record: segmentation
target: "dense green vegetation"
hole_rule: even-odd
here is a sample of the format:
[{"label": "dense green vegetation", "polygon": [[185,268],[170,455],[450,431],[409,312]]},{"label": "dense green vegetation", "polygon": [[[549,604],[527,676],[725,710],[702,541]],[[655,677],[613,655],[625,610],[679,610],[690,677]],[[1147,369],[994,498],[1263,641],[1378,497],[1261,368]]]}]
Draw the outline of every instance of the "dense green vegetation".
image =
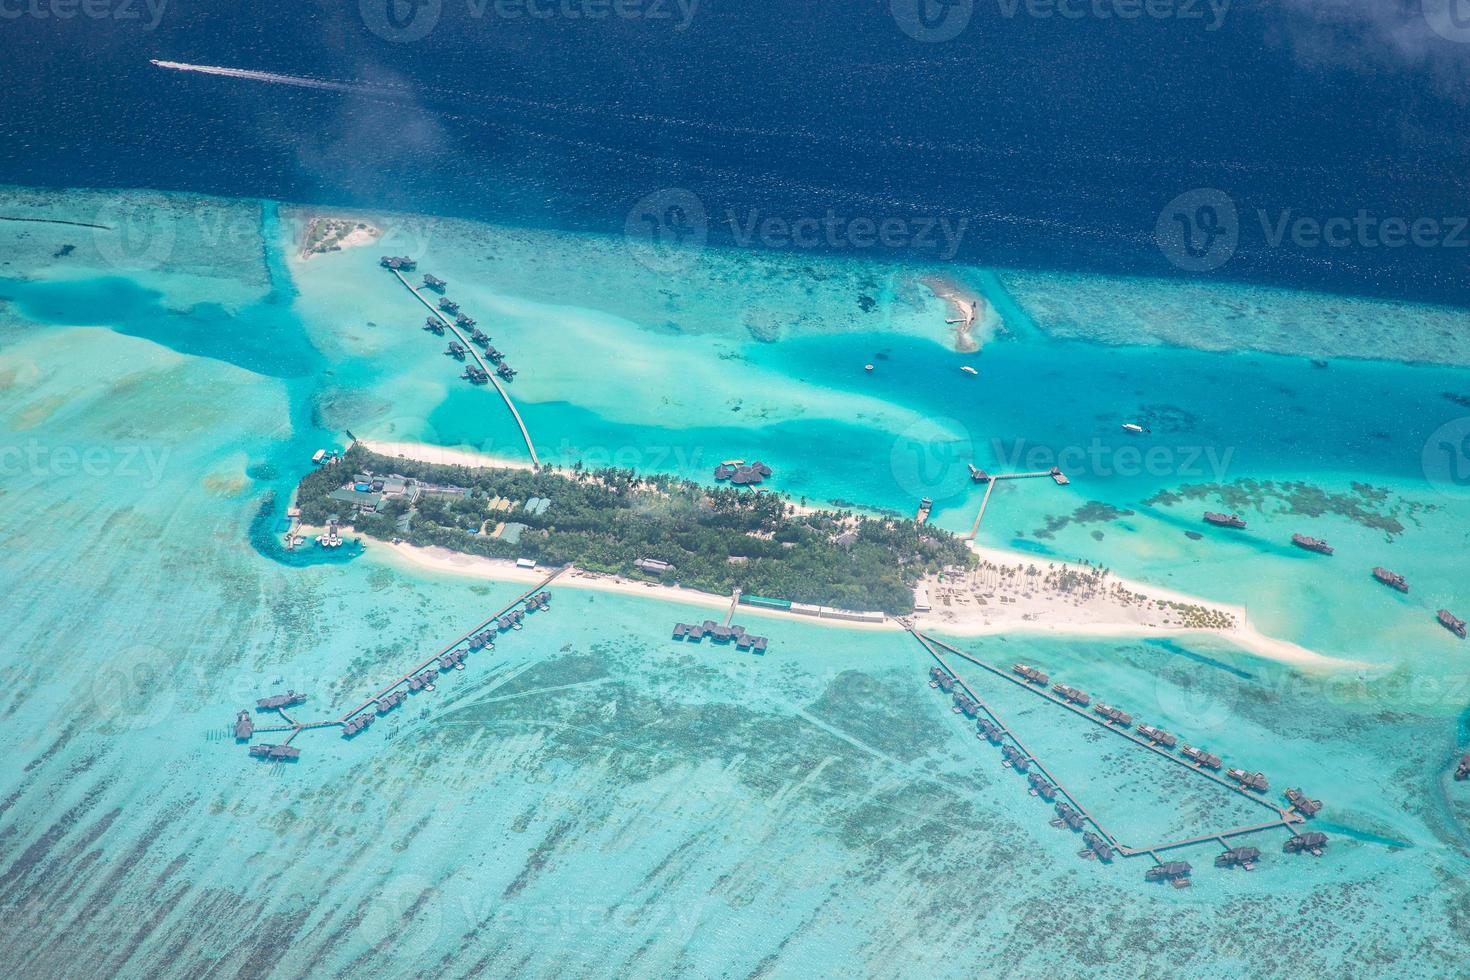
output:
[{"label": "dense green vegetation", "polygon": [[[376,455],[354,445],[339,464],[318,468],[301,480],[296,498],[305,523],[319,525],[338,513],[361,534],[499,558],[531,558],[553,565],[569,562],[588,570],[648,579],[633,563],[640,558],[659,559],[675,566],[662,580],[724,595],[738,587],[750,594],[896,614],[912,611],[912,588],[920,576],[948,565],[969,566],[974,557],[951,533],[898,519],[866,517],[827,511],[800,515],[777,493],[724,487],[710,488],[669,476],[639,477],[629,470],[554,472],[428,464]],[[429,483],[470,489],[466,496],[424,493],[415,506],[406,531],[398,525],[409,506],[404,500],[389,500],[377,514],[361,517],[328,496],[357,472],[395,473]],[[516,521],[528,526],[517,544],[474,533],[486,521]],[[522,502],[533,496],[554,502],[543,514],[492,511],[489,504],[498,496]]]}]

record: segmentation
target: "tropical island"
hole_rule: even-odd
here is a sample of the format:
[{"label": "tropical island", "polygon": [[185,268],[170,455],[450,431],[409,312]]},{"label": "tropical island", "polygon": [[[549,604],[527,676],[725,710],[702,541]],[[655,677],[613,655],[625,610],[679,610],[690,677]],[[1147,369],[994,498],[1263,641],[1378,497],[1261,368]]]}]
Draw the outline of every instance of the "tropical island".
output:
[{"label": "tropical island", "polygon": [[799,602],[900,615],[914,610],[914,588],[922,578],[945,569],[968,569],[977,563],[974,554],[952,533],[906,519],[802,508],[776,492],[703,485],[671,475],[640,476],[628,469],[559,470],[432,463],[381,455],[355,444],[345,454],[307,474],[297,487],[296,504],[303,524],[324,527],[335,517],[366,537],[495,558],[575,565],[587,571],[662,582],[713,594],[742,593]]}]

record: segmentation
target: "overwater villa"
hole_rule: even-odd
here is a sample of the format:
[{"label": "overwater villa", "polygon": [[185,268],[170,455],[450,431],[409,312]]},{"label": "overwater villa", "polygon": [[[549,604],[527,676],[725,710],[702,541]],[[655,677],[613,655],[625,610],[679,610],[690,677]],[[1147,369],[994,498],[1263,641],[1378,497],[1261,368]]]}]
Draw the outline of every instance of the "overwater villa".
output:
[{"label": "overwater villa", "polygon": [[1048,675],[1036,668],[1022,663],[1013,664],[1013,671],[1030,683],[1045,687],[1049,681]]},{"label": "overwater villa", "polygon": [[443,322],[436,317],[428,316],[422,329],[433,333],[437,335],[443,335],[445,330]]},{"label": "overwater villa", "polygon": [[1030,793],[1039,797],[1047,802],[1055,801],[1056,788],[1039,772],[1033,772],[1028,775],[1028,781],[1031,787]]},{"label": "overwater villa", "polygon": [[1187,885],[1192,869],[1188,862],[1177,861],[1163,863],[1149,869],[1145,875],[1146,880],[1153,882],[1168,881],[1176,886]]},{"label": "overwater villa", "polygon": [[447,286],[445,281],[431,274],[425,273],[423,277],[423,287],[442,294]]},{"label": "overwater villa", "polygon": [[1307,798],[1301,790],[1294,788],[1286,788],[1284,795],[1296,811],[1306,817],[1312,817],[1322,809],[1321,801]]},{"label": "overwater villa", "polygon": [[1060,695],[1066,700],[1074,704],[1085,706],[1090,705],[1090,695],[1080,689],[1059,683],[1053,686],[1053,691]]},{"label": "overwater villa", "polygon": [[1129,713],[1100,702],[1094,707],[1094,711],[1109,723],[1124,728],[1131,727],[1133,719]]},{"label": "overwater villa", "polygon": [[270,761],[296,761],[300,755],[300,750],[285,744],[272,745],[264,744],[250,746],[249,753],[252,757]]},{"label": "overwater villa", "polygon": [[444,353],[458,360],[464,360],[468,349],[456,340],[449,343]]},{"label": "overwater villa", "polygon": [[496,370],[496,374],[506,381],[512,380],[515,376],[517,372],[507,364],[501,363]]},{"label": "overwater villa", "polygon": [[385,256],[381,256],[380,263],[381,266],[390,270],[402,272],[411,271],[416,268],[416,261],[406,256]]},{"label": "overwater villa", "polygon": [[1187,745],[1183,745],[1180,750],[1180,754],[1201,767],[1209,768],[1217,771],[1222,768],[1223,762],[1220,757],[1201,749]]},{"label": "overwater villa", "polygon": [[1030,762],[1024,753],[1011,744],[1004,744],[1001,749],[1002,755],[1004,760],[1003,764],[1023,773],[1028,771]]},{"label": "overwater villa", "polygon": [[443,311],[452,315],[458,314],[460,310],[460,305],[447,297],[443,297],[439,299],[437,306]]},{"label": "overwater villa", "polygon": [[718,481],[727,480],[736,486],[756,485],[772,475],[772,468],[760,461],[748,465],[737,461],[730,461],[719,464],[714,471],[714,478]]},{"label": "overwater villa", "polygon": [[477,365],[471,364],[466,366],[465,370],[462,376],[473,384],[478,385],[482,385],[488,383],[489,376],[485,370]]},{"label": "overwater villa", "polygon": [[263,710],[277,710],[302,704],[307,700],[307,695],[296,692],[292,689],[286,692],[257,700],[257,708]]},{"label": "overwater villa", "polygon": [[343,738],[352,738],[371,725],[375,719],[375,715],[363,712],[346,721],[343,726]]},{"label": "overwater villa", "polygon": [[967,718],[974,719],[979,715],[980,707],[978,703],[966,695],[957,694],[955,698],[955,709]]},{"label": "overwater villa", "polygon": [[1283,845],[1283,851],[1287,853],[1308,853],[1314,856],[1320,856],[1325,848],[1328,838],[1323,832],[1312,831],[1292,836]]},{"label": "overwater villa", "polygon": [[1454,778],[1459,781],[1464,781],[1470,778],[1470,753],[1462,755],[1455,772]]},{"label": "overwater villa", "polygon": [[1085,824],[1085,820],[1080,813],[1065,802],[1058,802],[1055,807],[1057,817],[1052,823],[1056,826],[1064,826],[1073,830],[1080,830]]},{"label": "overwater villa", "polygon": [[477,321],[466,314],[461,312],[455,315],[455,319],[456,325],[462,329],[468,330],[476,327]]},{"label": "overwater villa", "polygon": [[405,691],[398,690],[390,693],[378,699],[376,709],[377,713],[381,715],[386,713],[399,706],[402,702],[406,700],[408,695]]},{"label": "overwater villa", "polygon": [[1240,783],[1242,787],[1260,792],[1266,792],[1269,788],[1267,778],[1260,772],[1253,773],[1237,768],[1227,768],[1226,773],[1227,777]]},{"label": "overwater villa", "polygon": [[238,714],[234,726],[234,736],[237,741],[246,741],[252,737],[254,729],[253,719],[247,709],[241,709]]},{"label": "overwater villa", "polygon": [[1083,840],[1086,848],[1083,854],[1089,858],[1094,857],[1103,862],[1111,861],[1113,854],[1112,849],[1104,839],[1098,834],[1089,831],[1083,833]]},{"label": "overwater villa", "polygon": [[1238,868],[1248,871],[1253,870],[1255,865],[1260,859],[1260,851],[1257,847],[1242,846],[1232,848],[1218,855],[1215,859],[1215,866],[1223,868]]},{"label": "overwater villa", "polygon": [[1167,731],[1145,724],[1139,724],[1138,733],[1154,744],[1173,749],[1177,743],[1176,737]]},{"label": "overwater villa", "polygon": [[938,688],[942,678],[948,676],[939,666],[931,666],[929,672],[929,686],[932,688]]},{"label": "overwater villa", "polygon": [[977,734],[984,737],[993,744],[1000,744],[1004,737],[1004,733],[999,726],[987,718],[982,717],[977,720]]}]

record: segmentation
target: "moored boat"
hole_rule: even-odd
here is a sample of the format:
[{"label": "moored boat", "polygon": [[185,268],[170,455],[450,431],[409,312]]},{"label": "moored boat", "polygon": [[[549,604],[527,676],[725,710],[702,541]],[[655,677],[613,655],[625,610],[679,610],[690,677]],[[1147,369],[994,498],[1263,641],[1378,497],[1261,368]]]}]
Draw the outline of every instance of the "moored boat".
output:
[{"label": "moored boat", "polygon": [[1228,515],[1216,512],[1204,512],[1203,519],[1210,525],[1242,529],[1246,527],[1246,522],[1235,514]]},{"label": "moored boat", "polygon": [[1292,537],[1292,543],[1303,549],[1326,555],[1334,554],[1334,549],[1321,539],[1295,533]]},{"label": "moored boat", "polygon": [[1437,612],[1437,621],[1448,630],[1462,639],[1466,638],[1467,634],[1466,621],[1456,617],[1446,609],[1441,608]]},{"label": "moored boat", "polygon": [[1381,566],[1377,566],[1372,571],[1373,577],[1380,582],[1403,593],[1408,593],[1409,587],[1404,577]]}]

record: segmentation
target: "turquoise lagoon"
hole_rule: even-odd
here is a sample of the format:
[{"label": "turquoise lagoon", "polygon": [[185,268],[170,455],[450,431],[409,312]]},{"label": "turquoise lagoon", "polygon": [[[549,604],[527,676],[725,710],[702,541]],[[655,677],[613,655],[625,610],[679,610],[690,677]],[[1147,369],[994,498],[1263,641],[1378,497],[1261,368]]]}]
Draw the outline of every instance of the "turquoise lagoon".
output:
[{"label": "turquoise lagoon", "polygon": [[[1467,798],[1447,772],[1470,733],[1465,647],[1431,622],[1437,604],[1462,607],[1467,493],[1424,461],[1432,432],[1468,412],[1443,394],[1470,394],[1463,366],[1343,358],[1333,349],[1196,350],[1110,334],[1107,311],[1160,287],[1114,281],[1105,306],[1066,306],[1072,280],[996,270],[950,271],[994,302],[1006,322],[976,355],[949,351],[943,310],[907,267],[776,254],[702,253],[675,271],[643,265],[621,242],[389,215],[384,245],[300,261],[291,244],[303,215],[269,203],[15,190],[0,213],[88,221],[121,208],[144,222],[129,241],[72,226],[0,223],[0,421],[7,453],[0,516],[7,601],[0,798],[6,943],[22,973],[654,975],[1171,974],[1455,974],[1465,957]],[[408,570],[373,551],[335,562],[284,556],[270,532],[311,452],[355,434],[525,454],[494,393],[468,389],[405,290],[375,266],[380,251],[415,253],[523,372],[511,386],[544,458],[633,465],[701,478],[726,456],[764,457],[791,494],[904,512],[929,495],[941,525],[967,530],[980,499],[964,464],[1000,469],[1072,450],[1068,489],[1039,479],[998,489],[980,539],[1050,558],[1089,558],[1136,577],[1247,605],[1262,630],[1374,667],[1308,676],[1210,640],[951,639],[999,664],[1023,658],[1216,752],[1325,800],[1326,857],[1289,859],[1263,834],[1264,865],[1252,874],[1216,872],[1210,846],[1187,849],[1197,883],[1182,892],[1145,885],[1138,861],[1085,862],[1018,777],[924,684],[925,655],[907,638],[762,618],[773,649],[764,659],[671,643],[666,630],[689,610],[666,601],[558,588],[553,610],[353,741],[305,732],[298,765],[257,766],[225,734],[234,711],[278,687],[311,692],[306,718],[336,714],[515,594],[516,588]],[[1185,779],[1000,680],[958,668],[1125,841],[1216,830],[1254,819],[1237,798]],[[1372,308],[1403,352],[1432,347],[1446,311]],[[1231,537],[1197,523],[1202,508],[1238,508],[1251,527]],[[1296,529],[1332,540],[1332,560],[1295,553],[1286,541]],[[1366,578],[1380,562],[1408,575],[1415,589],[1403,598]],[[1179,504],[1148,501],[1201,483],[1219,487]],[[1221,342],[1240,327],[1207,320],[1192,334]],[[1163,449],[1162,463],[1133,465],[1127,447]],[[1119,422],[1147,418],[1149,440],[1128,439]],[[1211,310],[1246,306],[1217,285]]]}]

